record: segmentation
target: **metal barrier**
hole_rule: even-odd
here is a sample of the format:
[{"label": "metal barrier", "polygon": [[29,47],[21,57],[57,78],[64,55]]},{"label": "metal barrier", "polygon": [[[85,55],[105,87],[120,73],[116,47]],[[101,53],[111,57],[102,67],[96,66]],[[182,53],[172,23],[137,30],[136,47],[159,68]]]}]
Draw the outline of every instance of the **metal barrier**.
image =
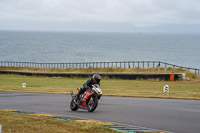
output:
[{"label": "metal barrier", "polygon": [[73,63],[44,63],[26,62],[16,62],[4,61],[0,61],[0,66],[3,67],[26,67],[43,68],[60,68],[64,69],[69,68],[153,68],[157,67],[170,68],[177,68],[186,69],[195,73],[196,74],[200,74],[200,69],[185,67],[179,66],[172,64],[167,63],[159,61],[132,61],[114,62],[91,62]]},{"label": "metal barrier", "polygon": [[[170,81],[181,81],[185,80],[185,74],[183,73],[156,73],[158,74],[152,73],[97,73],[99,74],[103,77],[106,77],[112,79],[112,78],[117,79],[127,79],[131,80],[140,79],[156,79]],[[0,69],[0,74],[9,74],[20,75],[33,76],[37,76],[54,77],[76,77],[87,78],[92,76],[94,74],[92,73],[44,73],[38,72],[40,73],[34,72],[35,73],[29,72],[25,72],[7,71],[1,71]],[[174,76],[173,77],[173,78],[170,77]]]}]

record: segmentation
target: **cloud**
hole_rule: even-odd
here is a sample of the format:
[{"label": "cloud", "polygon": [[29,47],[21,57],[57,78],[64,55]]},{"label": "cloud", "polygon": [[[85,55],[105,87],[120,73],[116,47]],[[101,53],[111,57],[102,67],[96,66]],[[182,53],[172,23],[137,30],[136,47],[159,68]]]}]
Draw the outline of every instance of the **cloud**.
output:
[{"label": "cloud", "polygon": [[130,23],[136,26],[147,26],[158,25],[167,23],[176,24],[200,24],[200,1],[198,0],[180,0],[0,0],[0,20],[19,20],[30,21],[47,21],[70,22],[88,22],[95,21],[112,23]]}]

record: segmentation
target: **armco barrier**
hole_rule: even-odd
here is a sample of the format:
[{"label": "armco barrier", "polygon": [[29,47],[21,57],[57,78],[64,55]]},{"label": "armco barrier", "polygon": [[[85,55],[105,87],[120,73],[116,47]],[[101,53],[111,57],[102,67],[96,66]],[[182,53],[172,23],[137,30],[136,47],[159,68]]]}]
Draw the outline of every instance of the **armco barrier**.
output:
[{"label": "armco barrier", "polygon": [[[157,79],[171,81],[178,81],[176,80],[183,81],[185,78],[185,74],[183,73],[150,73],[98,73],[103,77],[119,79],[127,79],[131,80],[140,79]],[[0,74],[13,74],[18,75],[35,76],[40,76],[57,77],[76,77],[87,78],[92,76],[94,74],[92,73],[37,73],[25,72],[7,71],[0,71]]]}]

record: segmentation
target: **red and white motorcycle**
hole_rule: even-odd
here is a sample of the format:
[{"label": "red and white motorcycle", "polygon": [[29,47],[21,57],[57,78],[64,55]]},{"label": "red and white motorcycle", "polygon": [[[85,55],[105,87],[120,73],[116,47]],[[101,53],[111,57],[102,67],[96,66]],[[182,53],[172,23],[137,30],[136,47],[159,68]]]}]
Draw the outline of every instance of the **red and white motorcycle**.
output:
[{"label": "red and white motorcycle", "polygon": [[[98,101],[101,97],[102,96],[102,92],[100,88],[99,84],[96,84],[92,85],[92,88],[88,89],[81,95],[80,94],[79,100],[80,98],[80,103],[78,104],[76,100],[76,94],[75,96],[72,90],[70,93],[72,97],[72,99],[70,105],[70,109],[73,111],[75,111],[79,109],[79,108],[81,109],[85,109],[89,111],[89,112],[93,112],[96,108],[98,105]],[[78,92],[80,89],[81,88],[77,88]]]}]

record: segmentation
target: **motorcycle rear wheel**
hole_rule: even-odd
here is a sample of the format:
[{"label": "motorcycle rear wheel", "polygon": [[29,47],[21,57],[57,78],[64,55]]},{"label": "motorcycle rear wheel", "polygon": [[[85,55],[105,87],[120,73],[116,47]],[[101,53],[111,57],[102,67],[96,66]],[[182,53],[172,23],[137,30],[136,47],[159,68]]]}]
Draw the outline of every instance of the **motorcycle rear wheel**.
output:
[{"label": "motorcycle rear wheel", "polygon": [[78,107],[75,103],[74,99],[72,99],[70,104],[70,108],[72,111],[76,111],[78,108]]},{"label": "motorcycle rear wheel", "polygon": [[98,99],[97,98],[93,98],[92,104],[91,101],[92,96],[90,99],[90,100],[87,105],[87,109],[89,112],[93,112],[96,108],[98,104]]}]

